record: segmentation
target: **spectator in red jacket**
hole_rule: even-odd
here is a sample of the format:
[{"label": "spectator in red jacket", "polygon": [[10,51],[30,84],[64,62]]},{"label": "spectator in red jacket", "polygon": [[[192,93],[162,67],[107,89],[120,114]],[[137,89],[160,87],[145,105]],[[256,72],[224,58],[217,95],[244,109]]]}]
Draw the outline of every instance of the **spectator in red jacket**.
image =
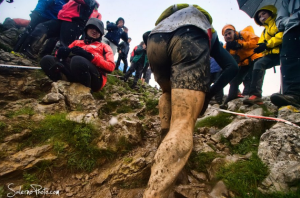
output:
[{"label": "spectator in red jacket", "polygon": [[115,67],[113,53],[111,49],[107,44],[101,43],[102,36],[104,35],[104,27],[103,22],[96,18],[90,18],[86,25],[84,29],[84,36],[83,40],[76,40],[67,47],[63,47],[59,48],[57,52],[56,57],[48,55],[43,58],[40,63],[41,66],[46,75],[52,80],[55,81],[62,80],[64,75],[68,81],[80,83],[88,87],[90,87],[92,91],[98,91],[102,89],[106,83],[107,79],[106,74],[108,72],[112,72]]},{"label": "spectator in red jacket", "polygon": [[36,59],[38,51],[41,47],[45,40],[49,38],[58,37],[60,42],[61,46],[67,47],[69,45],[75,40],[79,38],[82,33],[86,23],[92,14],[94,9],[100,5],[94,0],[69,0],[62,8],[58,13],[56,20],[52,20],[45,22],[39,24],[30,35],[30,40],[26,43],[26,47],[23,52],[26,56],[32,59]]}]

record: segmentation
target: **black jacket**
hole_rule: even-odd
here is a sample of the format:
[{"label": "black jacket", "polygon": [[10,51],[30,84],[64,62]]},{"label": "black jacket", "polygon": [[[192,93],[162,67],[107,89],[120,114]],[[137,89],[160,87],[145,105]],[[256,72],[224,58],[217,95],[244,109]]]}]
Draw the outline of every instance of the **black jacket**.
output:
[{"label": "black jacket", "polygon": [[120,55],[124,57],[127,57],[129,50],[129,43],[122,41],[124,42],[121,42],[118,46],[118,51],[121,50],[121,54]]}]

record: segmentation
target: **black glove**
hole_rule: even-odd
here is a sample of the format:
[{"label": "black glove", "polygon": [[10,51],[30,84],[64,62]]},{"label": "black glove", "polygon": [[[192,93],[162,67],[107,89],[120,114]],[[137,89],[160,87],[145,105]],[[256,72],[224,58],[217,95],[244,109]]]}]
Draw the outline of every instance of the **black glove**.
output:
[{"label": "black glove", "polygon": [[64,59],[68,57],[71,51],[71,49],[67,47],[60,47],[57,52],[56,57],[59,59]]},{"label": "black glove", "polygon": [[94,57],[93,54],[90,53],[81,48],[81,47],[76,46],[72,48],[71,47],[71,52],[75,55],[81,56],[87,59],[87,60],[92,61]]},{"label": "black glove", "polygon": [[254,53],[260,53],[266,50],[267,48],[266,43],[260,43],[256,45],[260,45],[258,47],[254,49]]},{"label": "black glove", "polygon": [[236,41],[231,41],[233,42],[227,42],[226,44],[226,48],[230,49],[235,50],[241,49],[243,46]]}]

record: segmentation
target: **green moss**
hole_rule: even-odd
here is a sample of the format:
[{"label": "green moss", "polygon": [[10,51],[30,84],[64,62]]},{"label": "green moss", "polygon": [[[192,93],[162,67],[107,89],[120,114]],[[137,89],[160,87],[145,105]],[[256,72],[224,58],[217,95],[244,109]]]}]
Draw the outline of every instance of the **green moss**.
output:
[{"label": "green moss", "polygon": [[130,107],[132,106],[121,106],[117,109],[117,113],[129,113],[133,111],[134,110]]},{"label": "green moss", "polygon": [[96,92],[92,92],[94,93],[92,94],[94,98],[94,99],[98,100],[96,99],[100,100],[104,100],[107,93],[106,92],[106,87],[105,87],[100,91]]},{"label": "green moss", "polygon": [[239,161],[220,168],[220,169],[217,173],[217,178],[223,181],[229,189],[235,193],[239,197],[256,197],[258,193],[257,187],[269,173],[267,166],[262,162],[255,152],[250,159],[246,161]]},{"label": "green moss", "polygon": [[27,115],[31,116],[34,115],[34,111],[33,108],[29,107],[24,107],[16,111],[10,111],[5,115],[10,118],[11,118],[15,117],[19,115]]},{"label": "green moss", "polygon": [[36,184],[38,183],[38,179],[36,175],[34,174],[32,174],[25,172],[23,174],[24,185],[23,183],[23,189],[26,190],[31,189],[31,185],[30,187],[31,184]]},{"label": "green moss", "polygon": [[120,137],[116,145],[117,149],[117,151],[124,154],[128,152],[129,151],[131,151],[133,146],[132,145],[131,143],[127,141],[126,137],[122,136],[123,137]]},{"label": "green moss", "polygon": [[231,153],[235,154],[239,154],[244,155],[250,152],[252,152],[257,153],[259,144],[259,137],[255,136],[251,136],[251,137],[246,138],[242,140],[239,144],[235,145],[232,145],[230,142],[230,141],[223,137],[221,137],[221,143],[226,144],[226,146],[230,149]]},{"label": "green moss", "polygon": [[187,168],[191,170],[196,170],[199,172],[207,172],[207,169],[208,167],[215,158],[220,157],[220,155],[214,152],[207,152],[197,153],[193,151],[194,152],[192,152],[187,164]]},{"label": "green moss", "polygon": [[147,99],[146,102],[146,112],[151,115],[158,115],[159,111],[159,109],[157,107],[159,100],[157,99]]},{"label": "green moss", "polygon": [[210,116],[196,123],[195,127],[195,131],[200,127],[215,127],[220,129],[225,127],[226,126],[231,123],[235,116],[234,116],[230,114],[224,113],[220,113],[216,116]]},{"label": "green moss", "polygon": [[126,163],[130,163],[134,160],[133,159],[132,157],[127,157],[123,158],[123,161]]},{"label": "green moss", "polygon": [[[89,124],[82,124],[67,120],[65,114],[58,114],[54,115],[49,115],[41,122],[38,125],[32,126],[32,132],[30,137],[20,143],[19,148],[20,149],[27,147],[32,147],[34,146],[52,142],[54,146],[54,151],[57,153],[62,154],[60,157],[68,159],[68,166],[73,170],[80,170],[91,171],[96,164],[96,160],[97,161],[100,154],[100,150],[96,148],[95,142],[94,144],[93,141],[99,134],[93,126]],[[63,144],[67,144],[69,147],[67,150],[63,148]]]}]

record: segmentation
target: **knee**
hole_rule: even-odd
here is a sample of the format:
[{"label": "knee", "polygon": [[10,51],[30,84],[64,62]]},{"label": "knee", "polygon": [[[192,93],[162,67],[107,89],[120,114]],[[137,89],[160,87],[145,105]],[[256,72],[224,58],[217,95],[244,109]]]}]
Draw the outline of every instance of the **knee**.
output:
[{"label": "knee", "polygon": [[88,60],[83,57],[79,56],[76,56],[72,57],[71,61],[70,66],[72,70],[83,70],[88,69],[88,67],[86,63]]},{"label": "knee", "polygon": [[41,67],[43,70],[49,67],[51,67],[52,64],[50,63],[56,62],[55,57],[50,55],[47,55],[43,57],[40,62]]}]

